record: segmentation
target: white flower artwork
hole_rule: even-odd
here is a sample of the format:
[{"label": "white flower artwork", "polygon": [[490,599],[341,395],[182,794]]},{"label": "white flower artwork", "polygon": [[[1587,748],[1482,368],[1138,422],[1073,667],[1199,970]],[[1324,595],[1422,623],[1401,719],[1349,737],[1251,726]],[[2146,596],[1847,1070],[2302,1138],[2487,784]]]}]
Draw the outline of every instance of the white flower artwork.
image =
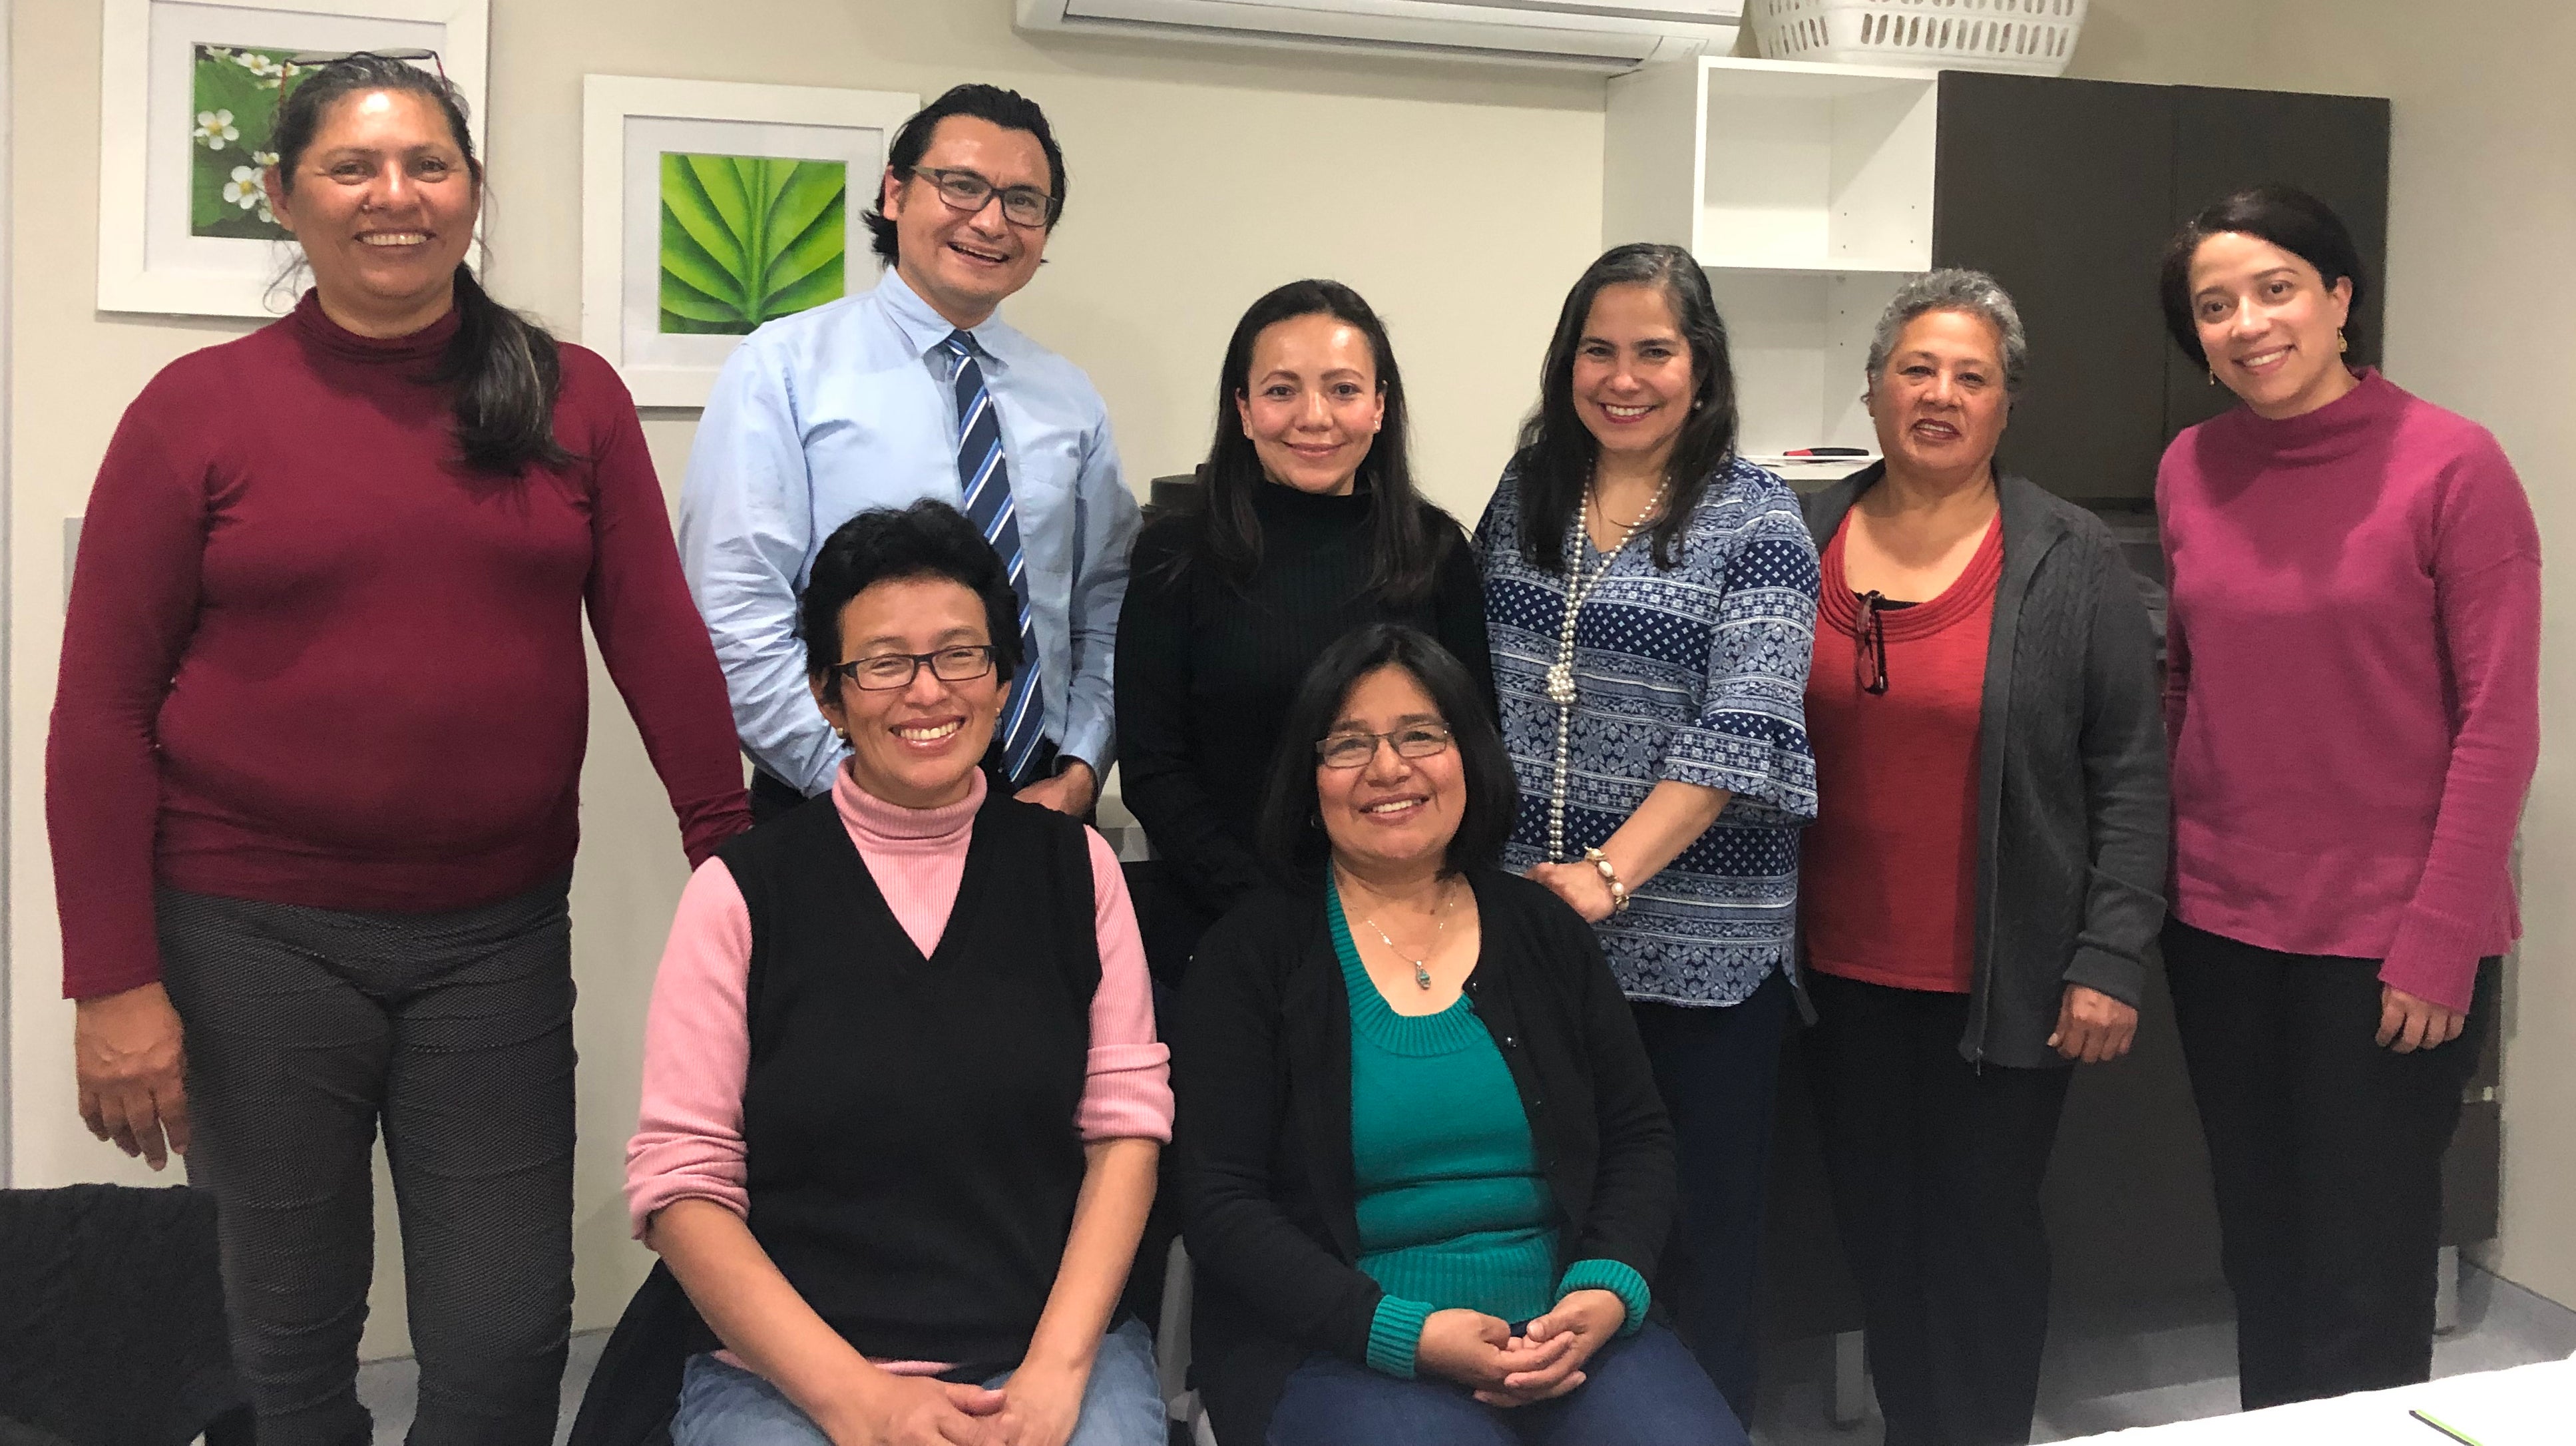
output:
[{"label": "white flower artwork", "polygon": [[198,112],[195,138],[207,145],[210,150],[221,151],[227,143],[240,139],[233,114],[229,109]]},{"label": "white flower artwork", "polygon": [[273,133],[279,108],[315,69],[297,56],[418,51],[433,55],[418,67],[455,85],[482,150],[489,0],[98,0],[101,51],[97,302],[101,311],[271,318],[292,307],[300,288],[293,279],[294,239],[278,225],[263,183],[278,161]]}]

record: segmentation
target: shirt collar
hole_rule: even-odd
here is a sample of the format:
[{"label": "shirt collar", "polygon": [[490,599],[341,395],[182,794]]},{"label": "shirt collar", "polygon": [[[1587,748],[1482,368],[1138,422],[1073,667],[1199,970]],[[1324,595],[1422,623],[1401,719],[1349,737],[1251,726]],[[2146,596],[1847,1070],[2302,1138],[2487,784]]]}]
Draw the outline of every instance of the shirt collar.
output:
[{"label": "shirt collar", "polygon": [[[914,354],[927,359],[942,348],[949,337],[957,328],[912,290],[891,264],[883,270],[876,293],[885,312]],[[1006,349],[1012,330],[999,318],[998,311],[968,332],[976,342],[983,361],[995,367],[1007,367]]]}]

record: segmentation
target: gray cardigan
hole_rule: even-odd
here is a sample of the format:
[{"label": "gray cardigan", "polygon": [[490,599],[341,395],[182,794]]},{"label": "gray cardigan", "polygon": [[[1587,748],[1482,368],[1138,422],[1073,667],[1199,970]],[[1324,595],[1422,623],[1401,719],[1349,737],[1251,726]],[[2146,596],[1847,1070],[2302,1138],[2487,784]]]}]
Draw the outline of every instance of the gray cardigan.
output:
[{"label": "gray cardigan", "polygon": [[[2163,922],[2170,830],[2166,754],[2152,632],[2132,576],[2101,519],[2015,475],[1999,478],[2003,554],[1984,679],[1980,736],[1973,978],[1969,1022],[1959,1050],[1969,1060],[2023,1068],[2065,1064],[2049,1046],[2066,984],[2082,984],[2134,1006],[2142,999],[2145,952]],[[1882,463],[1804,499],[1804,516],[1821,552],[1859,495],[1885,475]]]}]

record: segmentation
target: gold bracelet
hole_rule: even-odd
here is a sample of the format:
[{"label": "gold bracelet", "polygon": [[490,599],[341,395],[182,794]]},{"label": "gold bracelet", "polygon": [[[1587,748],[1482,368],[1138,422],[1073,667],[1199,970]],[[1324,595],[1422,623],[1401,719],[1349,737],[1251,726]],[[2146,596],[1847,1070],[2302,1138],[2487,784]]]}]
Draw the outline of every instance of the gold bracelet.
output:
[{"label": "gold bracelet", "polygon": [[1630,893],[1617,876],[1615,867],[1599,848],[1587,848],[1584,852],[1584,860],[1596,869],[1607,886],[1613,901],[1612,914],[1625,913],[1631,905]]}]

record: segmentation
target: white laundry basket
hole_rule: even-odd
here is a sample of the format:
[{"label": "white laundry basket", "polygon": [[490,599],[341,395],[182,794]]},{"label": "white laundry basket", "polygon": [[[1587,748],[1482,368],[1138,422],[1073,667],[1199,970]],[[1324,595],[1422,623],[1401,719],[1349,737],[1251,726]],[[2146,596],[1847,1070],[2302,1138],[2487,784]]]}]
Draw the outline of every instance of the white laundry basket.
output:
[{"label": "white laundry basket", "polygon": [[1768,59],[1855,64],[1970,69],[2056,76],[2068,68],[2085,16],[2088,0],[1748,0],[1747,8],[1761,56]]}]

